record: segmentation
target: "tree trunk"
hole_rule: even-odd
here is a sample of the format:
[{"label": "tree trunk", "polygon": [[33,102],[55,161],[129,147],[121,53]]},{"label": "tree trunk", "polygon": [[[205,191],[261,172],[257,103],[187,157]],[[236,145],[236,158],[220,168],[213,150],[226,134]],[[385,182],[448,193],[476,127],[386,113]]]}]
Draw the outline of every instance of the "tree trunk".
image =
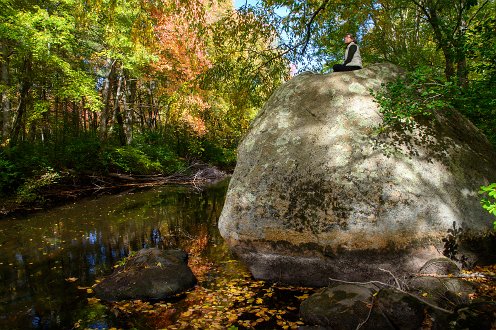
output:
[{"label": "tree trunk", "polygon": [[122,117],[120,104],[120,100],[122,96],[123,75],[123,71],[121,67],[117,85],[117,89],[114,102],[113,115],[113,130],[118,136],[121,145],[125,145],[126,141],[124,137],[123,126],[123,121]]},{"label": "tree trunk", "polygon": [[153,83],[151,80],[148,85],[149,101],[148,108],[149,106],[149,120],[148,127],[151,128],[152,128],[156,127],[156,122],[154,107],[154,102],[153,87]]},{"label": "tree trunk", "polygon": [[19,141],[19,137],[21,130],[24,131],[24,127],[23,126],[25,114],[27,110],[27,105],[29,94],[31,87],[31,83],[30,79],[31,75],[31,63],[29,59],[25,59],[23,65],[24,73],[20,91],[19,103],[17,109],[14,121],[11,132],[10,141],[10,145],[12,146],[16,145]]},{"label": "tree trunk", "polygon": [[[2,136],[1,141],[3,142],[7,140],[10,132],[11,116],[11,106],[9,97],[6,89],[4,89],[1,96],[2,112]],[[9,66],[9,50],[7,46],[3,44],[2,48],[2,52],[1,77],[1,83],[6,87],[10,87]]]},{"label": "tree trunk", "polygon": [[116,61],[112,61],[108,58],[107,62],[110,66],[109,70],[105,77],[102,94],[102,97],[104,101],[104,108],[101,113],[100,120],[100,137],[103,141],[107,139],[108,127],[107,128],[108,123],[109,109],[110,102],[111,86],[111,78],[112,78]]},{"label": "tree trunk", "polygon": [[72,123],[74,136],[79,136],[80,130],[80,119],[79,108],[77,102],[73,101],[72,102]]},{"label": "tree trunk", "polygon": [[136,95],[137,99],[138,108],[139,112],[138,112],[140,123],[140,132],[142,132],[145,130],[146,120],[146,106],[143,106],[142,93]]},{"label": "tree trunk", "polygon": [[466,21],[462,19],[460,22],[460,25],[458,29],[458,35],[456,47],[457,52],[456,55],[457,75],[458,83],[462,88],[466,88],[468,85],[468,71],[465,52],[464,47],[465,32],[467,29],[467,25]]},{"label": "tree trunk", "polygon": [[[43,119],[41,131],[41,139],[43,143],[49,139],[50,131],[50,110],[43,112],[42,117]],[[45,88],[43,88],[41,98],[43,101],[47,101],[47,97],[46,95],[47,93]]]},{"label": "tree trunk", "polygon": [[84,96],[81,100],[82,121],[82,132],[85,133],[88,131],[88,126],[87,128],[88,122],[88,111],[85,107],[85,100]]},{"label": "tree trunk", "polygon": [[447,39],[443,34],[440,24],[440,21],[437,15],[436,10],[432,9],[429,11],[430,15],[428,20],[434,32],[434,35],[438,44],[442,51],[445,59],[445,76],[448,81],[452,79],[455,74],[454,63],[454,56],[452,48]]},{"label": "tree trunk", "polygon": [[[54,102],[54,109],[55,113],[54,113],[53,132],[54,140],[57,141],[58,141],[59,131],[59,98],[60,97],[56,96]],[[56,143],[55,146],[57,145]]]},{"label": "tree trunk", "polygon": [[[133,125],[133,112],[134,106],[135,84],[131,81],[124,80],[124,92],[122,97],[122,101],[124,112],[124,133],[126,145],[130,145],[132,143],[133,133],[132,129]],[[129,104],[127,97],[129,91]]]},{"label": "tree trunk", "polygon": [[63,128],[62,132],[61,141],[60,139],[62,149],[65,149],[65,144],[67,139],[67,135],[70,128],[69,120],[68,105],[68,101],[66,98],[63,102],[62,114],[63,116]]}]

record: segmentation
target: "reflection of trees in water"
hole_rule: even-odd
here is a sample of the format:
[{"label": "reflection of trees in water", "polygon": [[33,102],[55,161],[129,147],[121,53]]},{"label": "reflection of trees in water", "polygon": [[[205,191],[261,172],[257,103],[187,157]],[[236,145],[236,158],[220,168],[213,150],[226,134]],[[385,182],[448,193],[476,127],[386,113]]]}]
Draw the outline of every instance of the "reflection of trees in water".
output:
[{"label": "reflection of trees in water", "polygon": [[[0,291],[0,314],[4,316],[0,321],[0,328],[8,328],[24,319],[27,329],[31,323],[48,328],[73,324],[78,320],[72,320],[74,312],[85,298],[85,292],[77,289],[77,286],[91,286],[96,278],[112,272],[112,266],[132,252],[145,247],[174,248],[201,247],[218,237],[217,220],[222,209],[227,184],[200,191],[186,188],[177,189],[165,187],[161,193],[147,192],[126,196],[114,205],[106,205],[100,210],[91,210],[90,216],[81,210],[80,217],[58,213],[60,220],[43,222],[43,228],[29,228],[29,220],[9,228],[19,233],[18,238],[19,243],[2,244],[0,250]],[[12,231],[7,238],[11,240],[15,235]]]}]

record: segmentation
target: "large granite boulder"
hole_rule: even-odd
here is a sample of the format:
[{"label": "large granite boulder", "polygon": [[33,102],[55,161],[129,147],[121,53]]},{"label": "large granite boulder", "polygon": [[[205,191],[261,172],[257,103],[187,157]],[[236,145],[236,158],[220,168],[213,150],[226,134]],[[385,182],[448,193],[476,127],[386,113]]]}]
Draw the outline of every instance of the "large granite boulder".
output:
[{"label": "large granite boulder", "polygon": [[481,185],[496,181],[496,153],[487,140],[468,120],[455,111],[436,115],[434,119],[418,125],[413,131],[392,131],[377,135],[377,128],[382,122],[378,107],[370,93],[401,74],[401,70],[390,64],[375,64],[358,71],[327,74],[304,73],[288,81],[273,94],[256,118],[238,150],[238,162],[232,177],[219,223],[220,232],[230,247],[247,265],[255,278],[309,285],[326,285],[329,277],[352,280],[391,277],[382,268],[399,275],[417,271],[427,260],[441,256],[442,239],[453,225],[463,226],[465,234],[474,237],[491,231],[490,216],[480,205],[478,191]]}]

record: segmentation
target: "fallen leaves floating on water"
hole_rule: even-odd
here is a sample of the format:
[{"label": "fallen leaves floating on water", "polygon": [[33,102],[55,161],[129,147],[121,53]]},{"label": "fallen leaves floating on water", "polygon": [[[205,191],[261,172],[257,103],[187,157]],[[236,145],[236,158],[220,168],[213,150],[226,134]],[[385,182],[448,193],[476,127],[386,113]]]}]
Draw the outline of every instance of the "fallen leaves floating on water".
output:
[{"label": "fallen leaves floating on water", "polygon": [[[299,318],[298,314],[300,303],[314,293],[315,289],[303,287],[285,286],[252,279],[249,273],[237,262],[231,260],[220,263],[213,263],[198,255],[190,256],[189,264],[198,280],[198,284],[194,289],[165,301],[154,303],[139,300],[119,302],[108,304],[110,310],[125,328],[178,329],[226,329],[230,330],[253,329],[296,329],[304,324]],[[463,271],[463,279],[477,284],[477,291],[470,295],[470,299],[485,298],[496,302],[496,265],[484,267],[476,267],[468,271]],[[88,304],[96,304],[100,301],[95,298],[88,298]],[[79,287],[90,293],[91,288]]]},{"label": "fallen leaves floating on water", "polygon": [[119,320],[126,319],[134,326],[140,325],[150,328],[185,329],[253,329],[257,328],[278,329],[295,329],[304,324],[298,317],[299,304],[313,292],[311,288],[280,286],[262,281],[253,280],[247,271],[239,267],[237,263],[227,262],[223,264],[224,269],[219,269],[221,266],[210,263],[203,259],[193,256],[188,263],[197,277],[199,284],[192,290],[173,299],[169,302],[151,303],[138,300],[112,303],[110,309]]}]

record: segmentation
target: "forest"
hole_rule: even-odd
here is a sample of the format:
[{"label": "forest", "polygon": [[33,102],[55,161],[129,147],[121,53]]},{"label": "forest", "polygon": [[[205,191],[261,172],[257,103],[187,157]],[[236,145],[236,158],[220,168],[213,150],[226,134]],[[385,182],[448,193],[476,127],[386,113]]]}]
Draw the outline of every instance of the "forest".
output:
[{"label": "forest", "polygon": [[[459,110],[483,132],[492,144],[496,146],[496,7],[495,0],[362,0],[346,1],[314,0],[263,0],[236,8],[231,0],[0,0],[2,9],[0,13],[1,110],[0,123],[0,195],[14,208],[27,203],[43,203],[43,191],[57,185],[82,186],[97,177],[115,173],[138,176],[150,176],[186,173],[191,164],[200,163],[231,170],[236,162],[236,148],[254,117],[274,90],[297,72],[312,71],[328,74],[333,64],[341,63],[344,51],[343,36],[348,33],[356,34],[365,65],[380,62],[391,62],[403,68],[407,74],[378,97],[386,124],[412,122],[435,111]],[[496,190],[494,185],[483,188],[485,207],[496,216],[494,201]]]}]

